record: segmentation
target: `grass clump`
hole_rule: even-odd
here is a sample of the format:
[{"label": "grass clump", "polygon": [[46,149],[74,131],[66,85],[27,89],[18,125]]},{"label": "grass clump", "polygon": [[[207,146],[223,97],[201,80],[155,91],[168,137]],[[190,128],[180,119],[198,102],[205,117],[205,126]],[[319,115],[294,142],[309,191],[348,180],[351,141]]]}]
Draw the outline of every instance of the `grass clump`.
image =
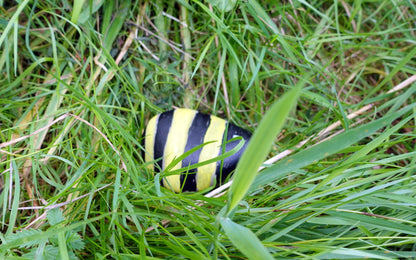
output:
[{"label": "grass clump", "polygon": [[[399,259],[415,257],[416,234],[415,147],[415,92],[416,84],[415,5],[410,1],[285,1],[277,3],[270,1],[159,1],[154,2],[140,1],[22,1],[18,3],[0,2],[0,258],[74,259],[111,258],[149,258],[232,259],[236,258],[379,259]],[[173,193],[159,185],[160,176],[148,171],[142,156],[142,134],[149,117],[174,107],[188,107],[219,116],[265,136],[268,144],[254,143],[244,164],[262,166],[259,172],[239,170],[231,187],[225,193]],[[285,110],[273,109],[275,102],[283,102]],[[268,131],[261,125],[271,125],[281,132]],[[269,155],[267,162],[256,150]],[[284,94],[296,93],[290,101]]]},{"label": "grass clump", "polygon": [[62,230],[64,219],[62,212],[57,208],[47,211],[47,224],[52,225],[47,231],[43,231],[36,229],[25,229],[19,232],[11,234],[5,237],[5,243],[10,244],[18,245],[19,248],[24,248],[29,249],[29,252],[22,255],[23,258],[32,259],[56,259],[60,258],[73,259],[78,259],[73,251],[78,251],[84,249],[84,243],[80,237],[80,235],[72,230],[66,232]]}]

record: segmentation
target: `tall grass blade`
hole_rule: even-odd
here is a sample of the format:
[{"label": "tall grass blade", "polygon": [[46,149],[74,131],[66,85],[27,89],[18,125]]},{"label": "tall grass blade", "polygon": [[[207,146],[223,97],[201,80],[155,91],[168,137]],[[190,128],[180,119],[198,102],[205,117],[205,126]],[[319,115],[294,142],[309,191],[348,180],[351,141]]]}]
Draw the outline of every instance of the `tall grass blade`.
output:
[{"label": "tall grass blade", "polygon": [[230,190],[229,205],[228,212],[231,212],[243,198],[249,189],[257,173],[258,169],[266,158],[272,146],[277,135],[281,129],[287,117],[294,106],[301,91],[302,86],[305,84],[305,80],[301,80],[294,88],[285,94],[276,102],[272,106],[266,113],[248,144],[247,149],[244,153],[237,166],[234,178]]},{"label": "tall grass blade", "polygon": [[73,7],[72,15],[71,20],[72,23],[77,24],[80,14],[82,10],[83,5],[84,7],[85,0],[74,0]]},{"label": "tall grass blade", "polygon": [[65,232],[61,231],[60,231],[57,236],[58,236],[58,242],[59,246],[60,258],[64,260],[68,260],[70,259],[68,253],[68,249],[66,243]]},{"label": "tall grass blade", "polygon": [[86,22],[90,17],[90,16],[98,11],[104,3],[105,0],[96,0],[92,1],[92,6],[84,9],[81,12],[78,19],[78,24],[82,24]]},{"label": "tall grass blade", "polygon": [[115,5],[110,4],[109,7],[110,9],[107,19],[111,19],[111,21],[107,21],[107,27],[103,27],[103,31],[105,34],[104,42],[103,45],[105,49],[109,52],[110,52],[113,43],[119,34],[122,27],[127,16],[126,13],[130,12],[129,11],[130,6],[131,2],[130,0],[124,0],[126,1],[121,1],[121,3],[116,13],[112,13],[114,6]]},{"label": "tall grass blade", "polygon": [[233,244],[246,256],[250,259],[256,260],[260,259],[265,260],[270,259],[274,259],[261,242],[255,234],[249,229],[234,222],[228,218],[221,218],[220,221],[221,225],[224,230],[226,234],[230,239]]},{"label": "tall grass blade", "polygon": [[14,189],[13,200],[10,206],[11,207],[9,220],[8,227],[6,234],[6,236],[11,234],[15,225],[15,223],[17,219],[17,214],[20,198],[20,176],[18,170],[18,168],[15,161],[12,161],[11,164],[12,177],[14,181]]}]

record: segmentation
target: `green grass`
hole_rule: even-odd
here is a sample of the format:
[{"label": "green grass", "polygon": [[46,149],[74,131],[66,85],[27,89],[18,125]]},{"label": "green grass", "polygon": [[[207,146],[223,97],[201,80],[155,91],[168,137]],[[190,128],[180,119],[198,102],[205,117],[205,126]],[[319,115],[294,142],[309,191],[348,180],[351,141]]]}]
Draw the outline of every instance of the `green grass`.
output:
[{"label": "green grass", "polygon": [[[36,1],[0,1],[0,243],[0,258],[79,259],[179,259],[272,259],[403,259],[416,257],[416,154],[415,150],[416,90],[416,6],[413,1],[210,1],[118,1]],[[142,157],[142,133],[150,117],[173,107],[186,107],[217,115],[255,132],[256,136],[238,170],[234,184],[223,194],[206,196],[206,192],[175,194],[159,186],[160,176],[148,171]],[[260,172],[252,171],[259,165],[264,166]],[[272,159],[264,163],[266,153]]]}]

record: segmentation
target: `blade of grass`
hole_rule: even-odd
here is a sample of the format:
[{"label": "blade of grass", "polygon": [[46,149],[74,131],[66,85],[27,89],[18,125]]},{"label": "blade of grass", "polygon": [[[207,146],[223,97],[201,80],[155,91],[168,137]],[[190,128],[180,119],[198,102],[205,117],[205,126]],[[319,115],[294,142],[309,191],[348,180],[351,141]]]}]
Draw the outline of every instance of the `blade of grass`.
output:
[{"label": "blade of grass", "polygon": [[65,232],[63,231],[59,231],[57,237],[58,235],[58,240],[60,256],[60,259],[67,260],[69,259],[68,250],[66,243]]},{"label": "blade of grass", "polygon": [[105,0],[95,0],[93,1],[92,2],[92,6],[84,9],[81,12],[78,19],[78,24],[82,24],[86,22],[90,17],[90,16],[98,11],[101,7],[104,4]]},{"label": "blade of grass", "polygon": [[[218,97],[220,93],[221,78],[222,78],[224,74],[224,70],[227,54],[225,47],[222,51],[221,58],[219,64],[218,72],[217,77],[217,81],[213,107],[213,112],[215,115],[218,99]],[[227,113],[228,115],[230,114],[228,113]]]},{"label": "blade of grass", "polygon": [[77,24],[80,14],[82,10],[83,5],[84,7],[85,0],[74,0],[73,5],[73,10],[71,20],[72,23]]},{"label": "blade of grass", "polygon": [[304,78],[294,88],[285,94],[276,102],[272,106],[266,113],[259,124],[250,141],[237,166],[232,184],[230,189],[228,209],[228,214],[232,211],[244,197],[256,176],[258,169],[267,156],[272,146],[277,135],[283,126],[284,123],[290,112],[295,105],[302,88],[306,81]]},{"label": "blade of grass", "polygon": [[[181,19],[182,23],[180,25],[180,30],[183,43],[184,51],[186,54],[190,53],[191,48],[192,44],[191,38],[192,39],[191,33],[188,25],[192,20],[191,16],[192,12],[188,12],[188,8],[181,4],[180,10],[181,14]],[[183,59],[184,59],[182,64],[184,84],[188,86],[185,90],[184,99],[184,107],[191,107],[193,96],[192,89],[193,83],[191,80],[192,65],[191,64],[191,55],[184,55]]]},{"label": "blade of grass", "polygon": [[[155,6],[154,4],[156,14],[155,21],[155,25],[157,29],[157,30],[161,37],[165,38],[167,34],[166,31],[166,27],[165,18],[163,14],[164,4],[162,0],[156,0]],[[166,43],[162,41],[158,41],[159,45],[159,50],[161,55],[165,55],[166,53],[167,47]]]},{"label": "blade of grass", "polygon": [[109,9],[106,10],[106,18],[109,20],[105,22],[106,27],[103,26],[103,34],[105,35],[103,45],[104,49],[108,52],[110,52],[113,43],[120,33],[122,27],[127,16],[126,14],[129,10],[131,1],[129,0],[122,1],[115,13],[114,12],[114,5],[108,6]]},{"label": "blade of grass", "polygon": [[241,96],[240,85],[239,86],[238,73],[238,67],[236,62],[234,58],[230,57],[228,60],[228,73],[230,88],[231,89],[230,93],[231,101],[232,106],[236,107],[238,103]]},{"label": "blade of grass", "polygon": [[13,69],[14,75],[18,75],[18,59],[19,61],[18,52],[18,30],[19,26],[18,21],[17,19],[15,22],[13,33],[13,46],[14,66],[14,71]]},{"label": "blade of grass", "polygon": [[191,76],[191,80],[193,78],[200,67],[206,55],[209,50],[212,43],[215,38],[215,35],[214,35],[210,37],[210,38],[205,45],[205,49],[204,47],[198,59],[198,60],[195,66],[195,68]]},{"label": "blade of grass", "polygon": [[256,260],[261,259],[267,260],[268,259],[274,259],[258,238],[251,230],[234,222],[228,218],[221,218],[220,223],[226,234],[234,245],[246,256],[250,259]]},{"label": "blade of grass", "polygon": [[12,198],[13,200],[11,204],[10,206],[9,204],[10,210],[10,215],[9,219],[8,228],[6,232],[6,236],[11,234],[13,231],[17,217],[17,210],[19,205],[20,197],[20,176],[18,170],[18,168],[15,161],[11,161],[11,167],[10,171],[11,173],[11,177],[10,181],[11,183],[13,178],[14,180],[14,186],[13,184],[14,189],[14,193]]}]

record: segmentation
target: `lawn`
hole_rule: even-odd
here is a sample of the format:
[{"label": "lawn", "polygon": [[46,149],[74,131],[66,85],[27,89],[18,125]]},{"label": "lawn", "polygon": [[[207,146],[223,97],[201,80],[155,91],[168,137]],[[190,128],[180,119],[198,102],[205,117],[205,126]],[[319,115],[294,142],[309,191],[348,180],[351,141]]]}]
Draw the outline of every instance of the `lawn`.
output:
[{"label": "lawn", "polygon": [[[336,1],[182,0],[174,1],[34,0],[0,1],[0,259],[365,259],[416,259],[416,130],[416,2],[408,0]],[[174,108],[190,108],[225,119],[253,134],[230,182],[221,187],[195,192],[174,193],[160,185],[162,177],[179,172],[168,169],[158,173],[148,168],[151,163],[144,160],[144,130],[151,117]]]}]

